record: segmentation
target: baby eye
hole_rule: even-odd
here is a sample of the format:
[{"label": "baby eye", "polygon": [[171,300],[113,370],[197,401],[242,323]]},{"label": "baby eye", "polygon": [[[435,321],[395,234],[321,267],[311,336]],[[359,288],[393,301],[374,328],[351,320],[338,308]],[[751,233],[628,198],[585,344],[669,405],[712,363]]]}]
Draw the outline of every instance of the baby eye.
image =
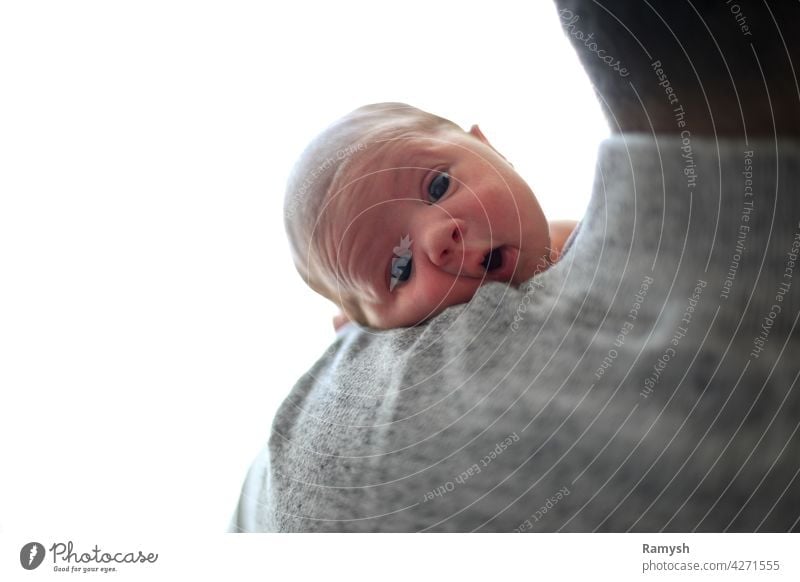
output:
[{"label": "baby eye", "polygon": [[444,172],[440,172],[430,183],[428,187],[428,191],[429,197],[432,202],[436,202],[442,198],[446,193],[449,187],[450,182],[450,178],[448,174]]},{"label": "baby eye", "polygon": [[392,259],[392,266],[390,284],[390,293],[399,282],[403,282],[409,279],[412,271],[412,257],[397,257]]}]

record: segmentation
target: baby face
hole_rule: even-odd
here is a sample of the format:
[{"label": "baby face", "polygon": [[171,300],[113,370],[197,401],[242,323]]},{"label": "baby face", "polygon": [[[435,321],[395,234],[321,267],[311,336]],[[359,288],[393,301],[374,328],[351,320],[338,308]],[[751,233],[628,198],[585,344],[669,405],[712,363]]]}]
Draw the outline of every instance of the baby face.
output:
[{"label": "baby face", "polygon": [[421,323],[452,305],[468,302],[480,286],[493,280],[518,285],[549,265],[549,225],[531,189],[475,126],[467,133],[447,129],[428,136],[398,139],[370,147],[346,169],[340,190],[328,194],[319,232],[322,251],[320,261],[332,283],[334,293],[352,293],[359,302],[371,326],[378,328],[406,327]]}]

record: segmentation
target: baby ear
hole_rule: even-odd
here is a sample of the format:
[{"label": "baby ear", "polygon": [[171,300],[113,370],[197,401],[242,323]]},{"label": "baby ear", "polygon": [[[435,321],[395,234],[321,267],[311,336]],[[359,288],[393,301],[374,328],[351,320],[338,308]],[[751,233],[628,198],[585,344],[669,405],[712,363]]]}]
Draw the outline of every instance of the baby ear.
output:
[{"label": "baby ear", "polygon": [[473,124],[471,128],[468,133],[483,143],[488,146],[493,150],[505,160],[513,167],[513,165],[490,143],[488,139],[483,133],[477,124]]},{"label": "baby ear", "polygon": [[469,133],[487,145],[492,147],[490,143],[477,124],[475,124],[470,127]]}]

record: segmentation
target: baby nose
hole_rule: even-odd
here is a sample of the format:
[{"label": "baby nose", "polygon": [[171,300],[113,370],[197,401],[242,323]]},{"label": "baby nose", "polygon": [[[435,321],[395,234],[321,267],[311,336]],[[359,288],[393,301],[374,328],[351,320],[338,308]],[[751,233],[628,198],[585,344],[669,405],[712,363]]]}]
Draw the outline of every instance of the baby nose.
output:
[{"label": "baby nose", "polygon": [[466,226],[465,222],[459,219],[448,219],[430,227],[425,238],[426,253],[431,263],[442,269],[455,274],[464,269],[464,256],[467,251],[465,244]]}]

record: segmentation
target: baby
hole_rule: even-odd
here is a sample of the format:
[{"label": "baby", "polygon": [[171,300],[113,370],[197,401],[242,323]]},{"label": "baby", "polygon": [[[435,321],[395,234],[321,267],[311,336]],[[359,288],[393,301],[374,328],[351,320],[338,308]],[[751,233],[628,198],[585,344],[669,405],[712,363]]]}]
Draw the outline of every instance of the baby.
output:
[{"label": "baby", "polygon": [[518,286],[557,261],[577,223],[571,220],[548,223],[531,189],[474,124],[468,132],[448,120],[398,102],[363,106],[333,123],[311,142],[294,167],[288,183],[285,205],[285,223],[295,266],[310,287],[338,305],[342,312],[333,319],[337,329],[349,320],[377,329],[413,326],[431,318],[449,306],[468,302],[482,284],[494,281]]}]

